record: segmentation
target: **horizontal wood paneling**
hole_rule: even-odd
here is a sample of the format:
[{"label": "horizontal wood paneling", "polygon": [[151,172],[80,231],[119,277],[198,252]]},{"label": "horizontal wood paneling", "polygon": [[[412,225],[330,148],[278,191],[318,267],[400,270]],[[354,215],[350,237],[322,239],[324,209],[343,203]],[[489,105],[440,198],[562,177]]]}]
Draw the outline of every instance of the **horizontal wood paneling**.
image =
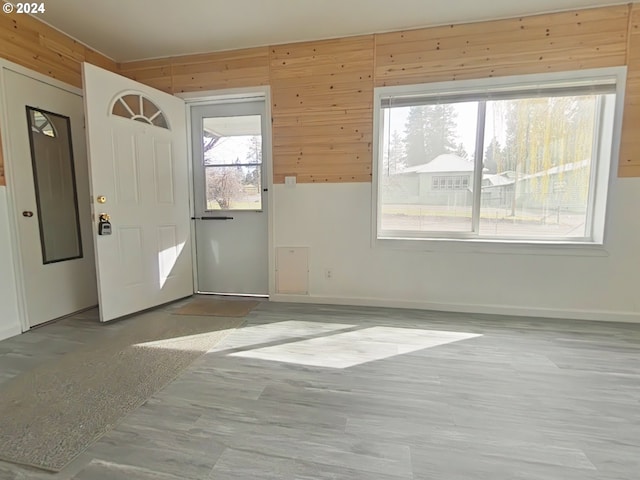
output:
[{"label": "horizontal wood paneling", "polygon": [[625,5],[470,24],[454,25],[376,35],[376,59],[375,86],[399,85],[571,70],[628,65],[628,76],[619,171],[619,176],[640,176],[640,138],[636,133],[640,116],[640,19],[639,6],[635,4],[631,7]]},{"label": "horizontal wood paneling", "polygon": [[[31,16],[22,14],[4,14],[0,14],[0,57],[33,70],[77,87],[82,87],[81,68],[81,63],[86,61],[115,72],[118,68],[115,62],[43,23]],[[5,185],[4,166],[0,147],[0,185]]]},{"label": "horizontal wood paneling", "polygon": [[371,151],[373,114],[372,95],[373,86],[397,85],[615,66],[630,64],[623,136],[620,175],[640,176],[640,137],[634,133],[640,117],[640,19],[637,5],[633,6],[632,36],[628,35],[631,6],[623,5],[476,23],[427,28],[350,38],[275,46],[268,49],[269,70],[265,73],[265,51],[257,49],[132,63],[121,65],[124,74],[171,92],[270,84],[272,89],[274,181],[281,183],[286,175],[296,175],[299,182],[371,181]]},{"label": "horizontal wood paneling", "polygon": [[168,93],[173,93],[172,66],[164,60],[162,61],[138,62],[126,64],[120,64],[119,73],[124,76]]},{"label": "horizontal wood paneling", "polygon": [[286,45],[120,64],[121,73],[136,80],[172,93],[250,86],[270,85],[272,97],[273,158],[274,182],[283,182],[286,175],[295,175],[299,182],[371,181],[371,152],[373,109],[373,35],[361,37]]},{"label": "horizontal wood paneling", "polygon": [[264,85],[269,84],[269,47],[260,47],[233,51],[165,58],[158,60],[125,63],[120,65],[120,72],[125,76],[170,93],[178,93]]},{"label": "horizontal wood paneling", "polygon": [[0,14],[0,56],[8,60],[77,87],[82,87],[81,68],[81,63],[87,61],[112,71],[117,71],[116,63],[27,14]]},{"label": "horizontal wood paneling", "polygon": [[627,56],[627,78],[625,102],[623,121],[623,132],[621,144],[619,163],[619,177],[640,177],[640,136],[638,132],[640,128],[640,5],[633,4],[630,17]]},{"label": "horizontal wood paneling", "polygon": [[376,59],[375,82],[377,86],[400,85],[519,74],[523,74],[624,65],[626,61],[627,36],[629,7],[620,6],[470,24],[464,24],[376,35]]},{"label": "horizontal wood paneling", "polygon": [[285,176],[294,175],[299,182],[358,182],[371,180],[372,153],[373,87],[373,35],[333,40],[276,46],[270,49],[273,129],[274,182],[283,182]]},{"label": "horizontal wood paneling", "polygon": [[[624,65],[629,67],[620,167],[620,176],[640,176],[640,137],[635,133],[640,117],[640,17],[638,5],[590,9],[478,23],[428,28],[349,38],[169,58],[120,64],[118,68],[123,75],[171,93],[188,92],[270,84],[272,93],[274,168],[274,181],[281,183],[286,175],[296,175],[299,182],[371,181],[371,153],[373,109],[372,94],[374,86],[395,85]],[[80,63],[83,59],[113,70],[115,64],[29,16],[3,15],[0,19],[0,53],[8,59],[75,85],[80,83]]]}]

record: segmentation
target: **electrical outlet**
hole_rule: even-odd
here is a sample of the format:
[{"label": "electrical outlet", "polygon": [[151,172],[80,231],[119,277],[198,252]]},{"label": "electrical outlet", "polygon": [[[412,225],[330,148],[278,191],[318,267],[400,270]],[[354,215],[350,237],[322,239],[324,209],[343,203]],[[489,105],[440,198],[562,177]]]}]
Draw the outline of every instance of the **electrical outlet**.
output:
[{"label": "electrical outlet", "polygon": [[325,271],[325,279],[330,280],[333,278],[333,272],[331,268],[326,268]]}]

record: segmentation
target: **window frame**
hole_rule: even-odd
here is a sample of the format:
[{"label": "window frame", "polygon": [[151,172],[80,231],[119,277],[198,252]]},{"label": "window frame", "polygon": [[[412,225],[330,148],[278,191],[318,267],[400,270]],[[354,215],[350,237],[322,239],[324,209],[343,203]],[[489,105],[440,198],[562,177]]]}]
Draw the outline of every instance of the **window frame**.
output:
[{"label": "window frame", "polygon": [[[574,247],[580,251],[601,254],[606,238],[606,215],[609,192],[617,170],[627,68],[623,66],[587,70],[511,76],[394,86],[375,87],[374,92],[372,202],[372,246],[429,250],[454,249],[464,251],[480,248],[489,251],[503,252],[505,245],[509,251],[538,253],[542,251],[551,252],[557,247],[559,254],[567,254],[567,248]],[[601,129],[601,123],[597,125],[599,142],[590,182],[590,193],[593,197],[587,216],[590,233],[589,238],[557,237],[552,238],[514,237],[491,237],[479,235],[477,225],[473,225],[472,232],[402,232],[398,235],[389,235],[381,229],[381,203],[379,170],[382,162],[383,142],[383,102],[391,96],[406,97],[417,96],[450,98],[456,95],[466,99],[475,94],[479,96],[495,90],[520,90],[531,89],[539,83],[544,88],[580,83],[597,84],[606,82],[615,84],[615,100],[602,107],[612,118],[611,136]],[[475,172],[470,182],[474,188],[473,217],[478,224],[481,202],[475,197],[480,195],[482,176]],[[481,142],[484,136],[483,125],[476,141]],[[477,158],[476,170],[482,160]],[[608,162],[601,159],[610,158]]]}]

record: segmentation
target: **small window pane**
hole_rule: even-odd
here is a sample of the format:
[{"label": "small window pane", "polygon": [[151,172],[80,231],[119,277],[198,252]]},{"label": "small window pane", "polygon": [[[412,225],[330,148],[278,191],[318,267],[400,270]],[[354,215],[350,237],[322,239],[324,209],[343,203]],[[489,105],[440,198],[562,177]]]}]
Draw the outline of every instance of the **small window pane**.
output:
[{"label": "small window pane", "polygon": [[205,167],[205,173],[207,204],[206,210],[262,210],[262,198],[261,167],[257,165],[253,166],[211,166]]},{"label": "small window pane", "polygon": [[206,210],[262,210],[262,154],[261,115],[239,115],[237,116],[203,118],[202,132],[203,152],[203,165],[205,169],[206,195]]},{"label": "small window pane", "polygon": [[454,189],[454,177],[473,177],[474,163],[471,156],[474,149],[478,107],[477,101],[446,104],[387,107],[382,108],[384,127],[380,174],[381,220],[381,230],[400,235],[404,232],[470,232],[472,228],[472,194],[469,190]]},{"label": "small window pane", "polygon": [[247,115],[245,116],[219,117],[203,118],[203,135],[204,165],[257,164],[262,163],[261,115]]},{"label": "small window pane", "polygon": [[134,115],[142,115],[140,104],[140,96],[138,95],[128,94],[130,95],[125,95],[121,97],[122,101],[126,104]]},{"label": "small window pane", "polygon": [[69,118],[53,113],[40,111],[31,107],[26,107],[29,126],[29,133],[34,181],[43,260],[44,264],[79,258],[83,256],[81,242],[74,165]]},{"label": "small window pane", "polygon": [[131,118],[131,112],[129,112],[124,104],[121,99],[118,99],[115,103],[112,110],[112,114],[126,118]]},{"label": "small window pane", "polygon": [[594,141],[598,95],[577,96],[529,98],[487,102],[483,182],[480,224],[480,234],[489,236],[538,238],[555,237],[584,237],[589,235],[587,217]]},{"label": "small window pane", "polygon": [[143,109],[143,113],[142,111],[143,116],[147,117],[148,118],[152,118],[157,112],[158,114],[158,107],[146,98],[142,97]]},{"label": "small window pane", "polygon": [[152,124],[159,127],[163,128],[168,129],[169,127],[165,118],[163,114],[161,113],[156,116],[156,117],[152,119]]}]

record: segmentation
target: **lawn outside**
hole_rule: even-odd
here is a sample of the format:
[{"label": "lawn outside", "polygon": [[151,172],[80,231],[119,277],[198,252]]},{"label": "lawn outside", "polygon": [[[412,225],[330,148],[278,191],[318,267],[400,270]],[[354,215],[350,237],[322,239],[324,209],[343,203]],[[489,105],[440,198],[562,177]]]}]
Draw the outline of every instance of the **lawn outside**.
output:
[{"label": "lawn outside", "polygon": [[[551,210],[542,211],[526,210],[516,210],[516,214],[512,215],[512,209],[489,207],[483,207],[480,213],[480,234],[489,236],[546,237],[584,237],[585,214],[562,212]],[[472,211],[470,206],[460,207],[391,204],[382,206],[381,218],[382,230],[450,232],[470,232],[472,223]]]}]

